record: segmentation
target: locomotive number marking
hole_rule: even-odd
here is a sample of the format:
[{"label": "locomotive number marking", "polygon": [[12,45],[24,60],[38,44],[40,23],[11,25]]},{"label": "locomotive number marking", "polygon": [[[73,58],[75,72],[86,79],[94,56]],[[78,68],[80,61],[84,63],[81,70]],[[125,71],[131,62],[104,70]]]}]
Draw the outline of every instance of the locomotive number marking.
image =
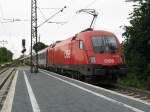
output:
[{"label": "locomotive number marking", "polygon": [[66,50],[64,53],[64,58],[66,59],[71,58],[71,50]]},{"label": "locomotive number marking", "polygon": [[114,59],[104,59],[104,63],[114,63]]}]

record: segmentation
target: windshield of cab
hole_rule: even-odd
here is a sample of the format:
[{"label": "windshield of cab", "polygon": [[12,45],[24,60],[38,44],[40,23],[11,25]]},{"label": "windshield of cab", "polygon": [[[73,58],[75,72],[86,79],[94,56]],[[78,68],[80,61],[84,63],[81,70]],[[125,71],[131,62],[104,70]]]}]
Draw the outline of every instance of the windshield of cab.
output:
[{"label": "windshield of cab", "polygon": [[117,42],[114,36],[94,36],[90,39],[92,39],[93,49],[96,53],[116,53],[118,50],[117,46]]}]

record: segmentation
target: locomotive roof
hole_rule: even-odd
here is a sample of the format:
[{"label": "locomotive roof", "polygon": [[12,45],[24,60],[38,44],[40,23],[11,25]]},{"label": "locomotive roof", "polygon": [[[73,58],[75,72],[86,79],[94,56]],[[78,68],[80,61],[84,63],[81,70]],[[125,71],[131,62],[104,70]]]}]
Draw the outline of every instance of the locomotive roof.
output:
[{"label": "locomotive roof", "polygon": [[113,33],[108,31],[102,30],[89,30],[87,31],[83,31],[77,34],[78,36],[78,34],[91,33],[100,33],[110,35],[115,35]]},{"label": "locomotive roof", "polygon": [[75,38],[79,35],[86,34],[90,34],[88,35],[92,34],[96,34],[109,35],[115,35],[111,32],[102,30],[95,30],[88,28],[90,29],[86,29],[76,34],[76,35],[64,40],[54,42],[54,43],[50,45],[51,48],[55,47],[57,45],[62,43],[62,41],[64,45],[64,42],[70,41],[74,38]]}]

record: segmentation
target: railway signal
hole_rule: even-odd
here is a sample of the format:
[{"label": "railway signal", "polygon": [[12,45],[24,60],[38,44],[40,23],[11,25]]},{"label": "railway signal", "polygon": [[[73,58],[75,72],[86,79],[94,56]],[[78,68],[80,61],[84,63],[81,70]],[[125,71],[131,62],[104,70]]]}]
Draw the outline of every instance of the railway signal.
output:
[{"label": "railway signal", "polygon": [[26,48],[23,48],[23,50],[21,52],[24,54],[26,52]]},{"label": "railway signal", "polygon": [[26,43],[24,38],[23,40],[22,38],[22,47],[24,48]]},{"label": "railway signal", "polygon": [[25,39],[22,39],[22,44],[23,50],[21,51],[24,56],[25,51],[26,53],[26,48],[25,47],[26,43]]}]

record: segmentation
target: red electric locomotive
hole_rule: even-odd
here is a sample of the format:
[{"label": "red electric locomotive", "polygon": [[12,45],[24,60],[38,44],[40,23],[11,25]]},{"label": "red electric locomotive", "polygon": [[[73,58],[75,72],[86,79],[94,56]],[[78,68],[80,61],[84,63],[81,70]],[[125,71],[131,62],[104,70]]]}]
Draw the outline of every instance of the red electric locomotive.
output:
[{"label": "red electric locomotive", "polygon": [[125,65],[125,61],[122,52],[121,46],[118,40],[114,34],[110,32],[104,31],[95,31],[91,29],[81,32],[73,37],[63,41],[58,41],[50,46],[48,49],[47,63],[47,67],[59,72],[69,71],[71,73],[77,73],[76,75],[74,74],[75,78],[78,73],[79,76],[77,77],[83,76],[81,77],[87,78],[106,79],[111,79],[111,81],[116,81],[117,77],[123,76],[125,75],[127,71],[127,67]]},{"label": "red electric locomotive", "polygon": [[77,12],[85,12],[92,15],[93,19],[89,29],[85,30],[66,40],[56,42],[49,47],[39,52],[39,67],[45,67],[54,71],[66,74],[66,72],[68,73],[69,71],[69,75],[75,78],[93,79],[97,80],[98,79],[102,81],[111,81],[116,82],[117,78],[121,76],[125,76],[127,72],[127,67],[126,67],[124,58],[122,52],[121,46],[118,40],[114,34],[110,32],[104,31],[96,31],[91,28],[93,26],[94,22],[98,15],[98,13],[93,9],[82,9]]}]

